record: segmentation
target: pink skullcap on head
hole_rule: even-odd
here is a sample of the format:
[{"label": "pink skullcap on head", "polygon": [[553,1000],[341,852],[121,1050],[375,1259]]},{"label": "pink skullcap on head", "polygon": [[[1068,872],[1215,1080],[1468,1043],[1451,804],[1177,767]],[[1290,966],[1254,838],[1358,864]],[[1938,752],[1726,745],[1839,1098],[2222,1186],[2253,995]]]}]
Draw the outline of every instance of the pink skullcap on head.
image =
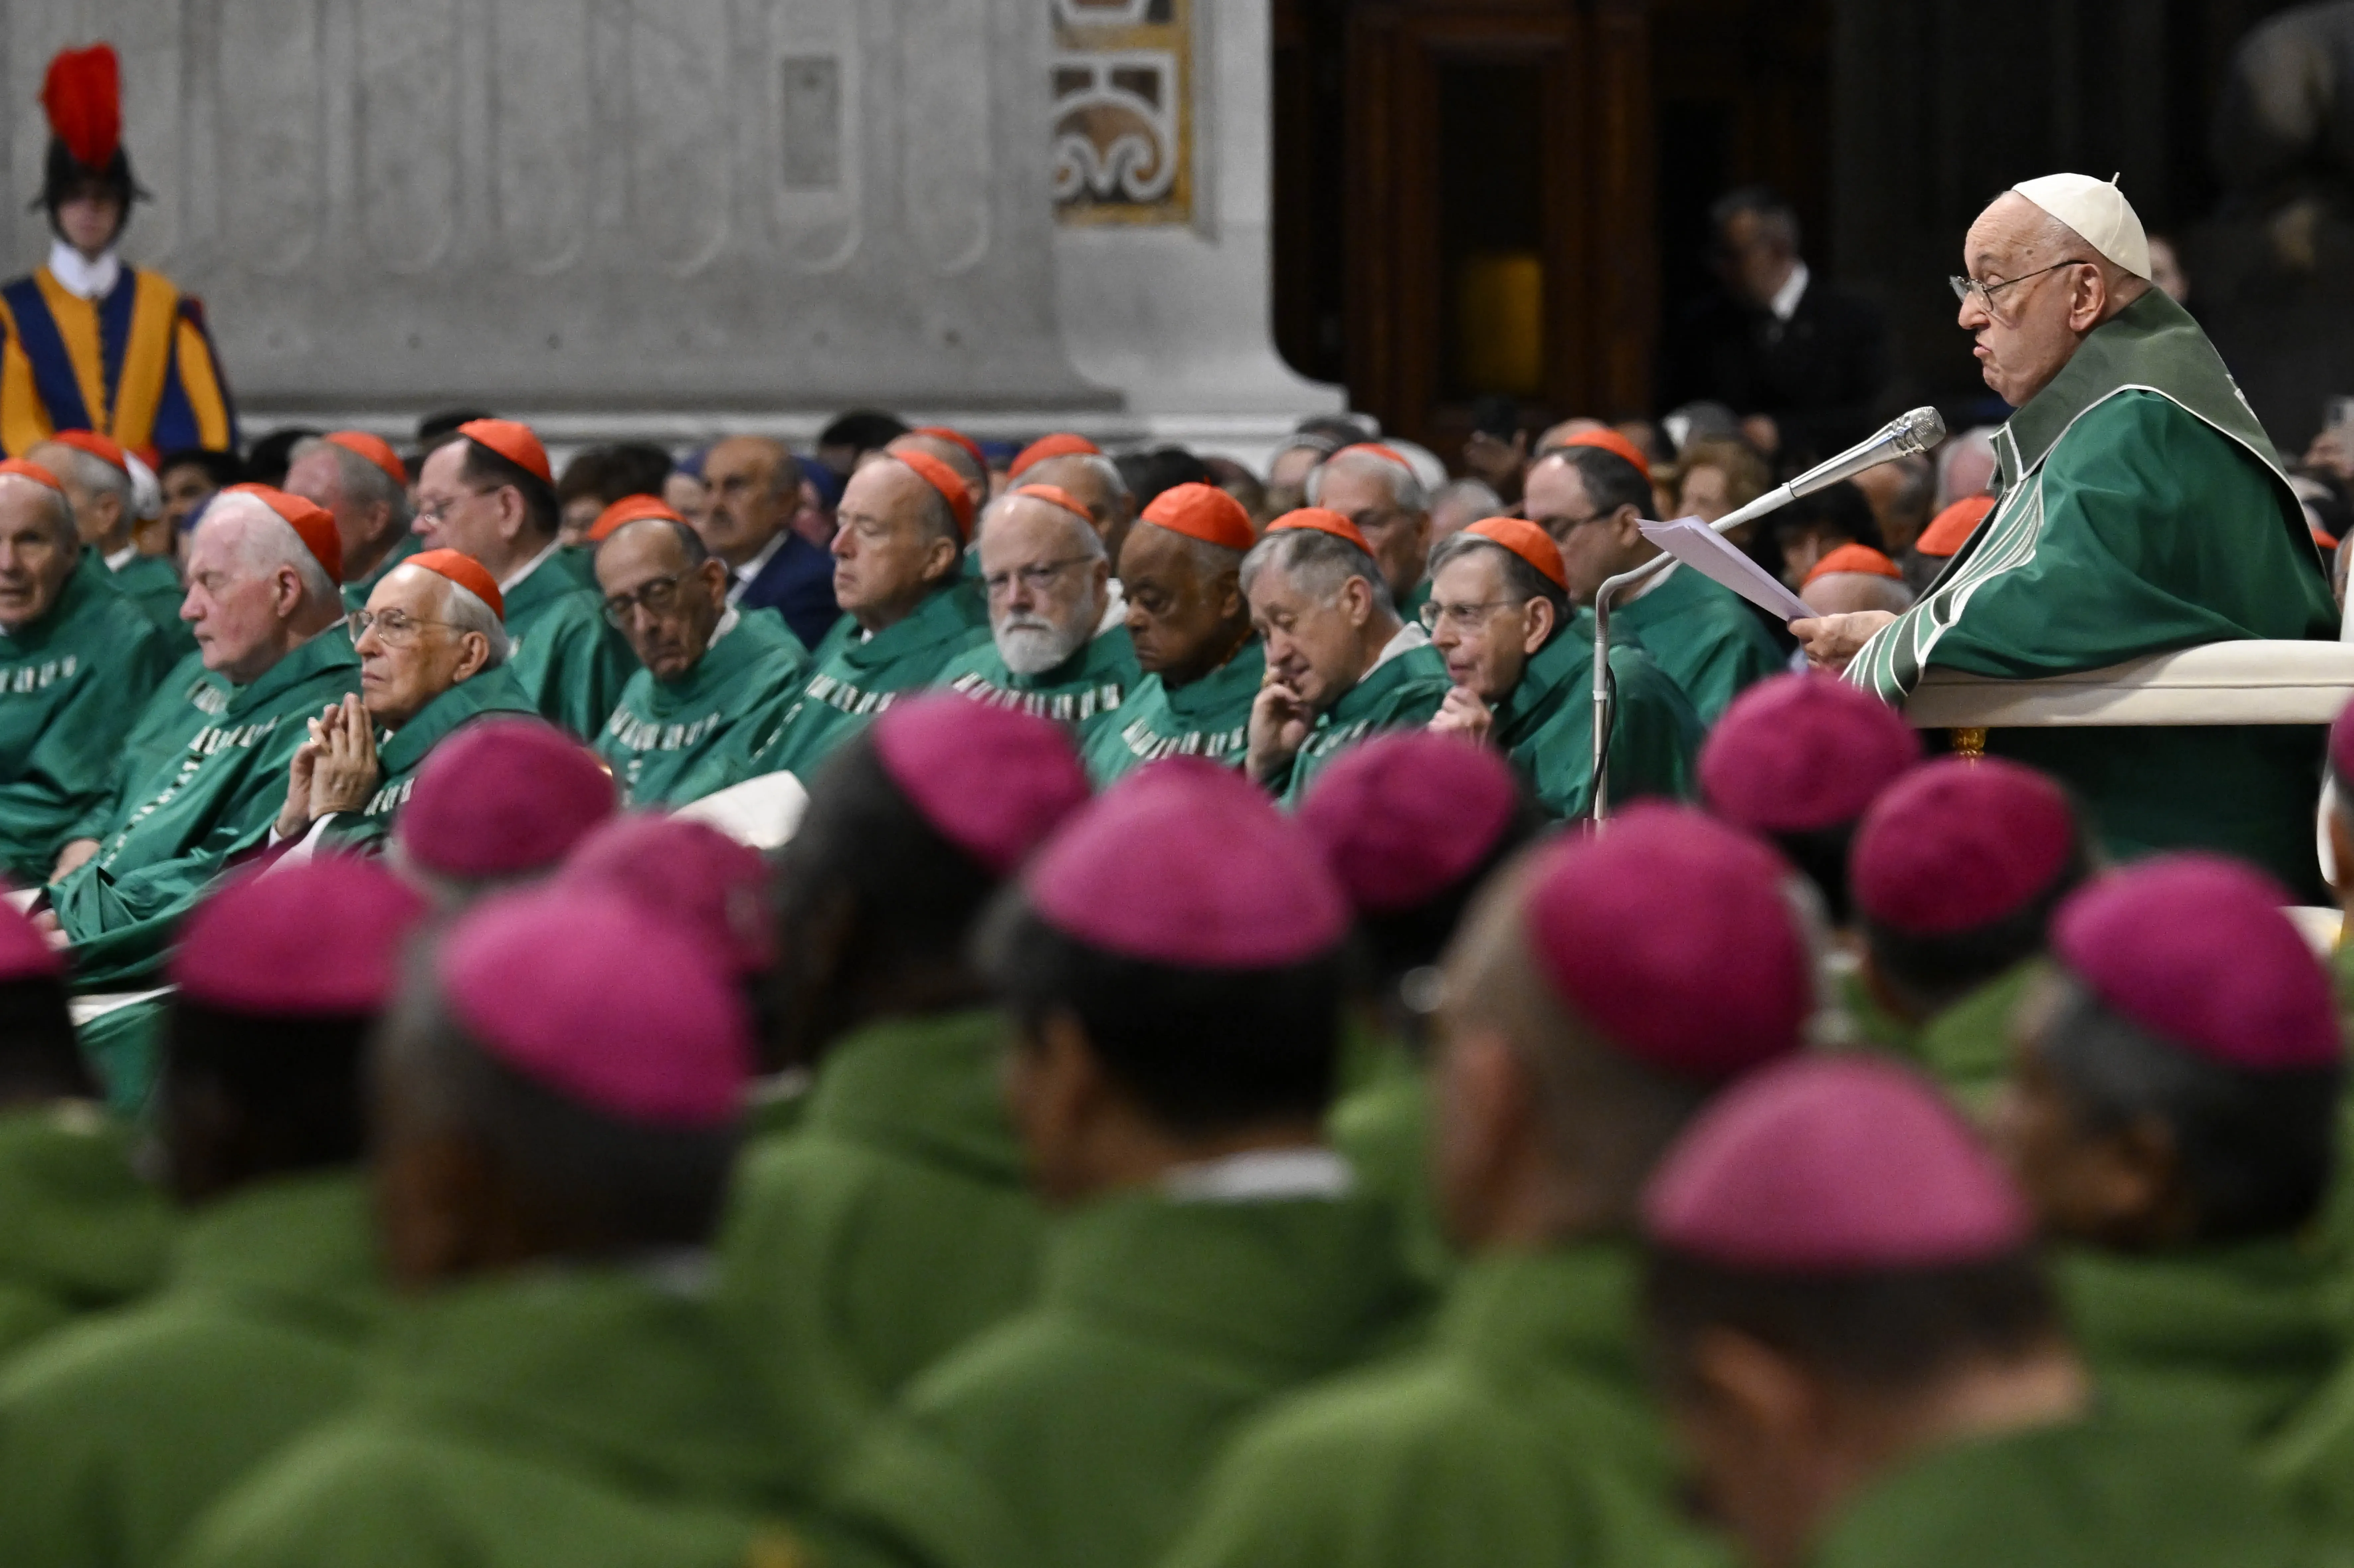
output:
[{"label": "pink skullcap on head", "polygon": [[402,945],[429,912],[426,901],[376,861],[323,854],[234,876],[197,904],[183,927],[169,965],[169,977],[186,1000],[230,1012],[270,1017],[355,1016],[382,1012],[397,990]]},{"label": "pink skullcap on head", "polygon": [[2105,875],[2069,896],[2050,927],[2052,951],[2106,1007],[2158,1036],[2228,1067],[2256,1072],[2318,1068],[2340,1062],[2343,1052],[2328,976],[2282,909],[2290,900],[2285,890],[2251,866],[2213,854],[2182,853],[2152,858]]},{"label": "pink skullcap on head", "polygon": [[1426,902],[1452,887],[1490,857],[1514,819],[1520,797],[1515,775],[1497,752],[1456,737],[1425,731],[1393,731],[1350,748],[1316,777],[1299,811],[1299,821],[1317,845],[1355,907],[1367,915],[1395,913]]},{"label": "pink skullcap on head", "polygon": [[[27,916],[11,904],[0,903],[0,984],[38,979],[63,979],[66,962],[60,950],[53,948]],[[5,884],[0,884],[0,891],[5,891]]]},{"label": "pink skullcap on head", "polygon": [[1040,438],[1023,449],[1015,457],[1009,470],[1009,477],[1017,479],[1032,466],[1053,458],[1075,455],[1101,455],[1101,450],[1097,444],[1084,437],[1070,433],[1054,433]]},{"label": "pink skullcap on head", "polygon": [[2057,784],[2034,769],[2003,759],[1944,758],[1914,768],[1886,789],[1864,812],[1850,851],[1850,874],[1856,906],[1877,925],[1914,936],[1941,936],[1982,927],[2020,911],[2053,887],[2075,859],[2079,831],[2066,794]]},{"label": "pink skullcap on head", "polygon": [[1697,769],[1702,798],[1714,814],[1753,832],[1794,832],[1831,827],[1856,820],[1874,797],[1919,759],[1919,738],[1896,710],[1861,688],[1832,676],[1810,673],[1773,676],[1746,689],[1730,705],[1702,745]]},{"label": "pink skullcap on head", "polygon": [[544,447],[531,427],[519,421],[488,418],[471,420],[458,427],[457,432],[552,485],[554,482],[553,470]]},{"label": "pink skullcap on head", "polygon": [[1548,849],[1532,877],[1522,912],[1529,948],[1539,969],[1571,1010],[1627,1054],[1671,1074],[1696,1078],[1723,1078],[1797,1049],[1814,1001],[1811,961],[1794,910],[1782,890],[1788,871],[1772,852],[1734,830],[1687,808],[1646,804],[1617,816],[1598,834]]},{"label": "pink skullcap on head", "polygon": [[1131,773],[1078,812],[1042,850],[1022,879],[1028,903],[1047,924],[1091,948],[1171,967],[1220,970],[1275,969],[1305,962],[1336,949],[1348,934],[1351,917],[1347,900],[1306,832],[1239,776],[1210,765],[1181,766],[1172,758]]},{"label": "pink skullcap on head", "polygon": [[494,1059],[561,1097],[613,1119],[679,1128],[719,1128],[736,1123],[752,1072],[753,1050],[744,1001],[717,960],[681,929],[613,891],[557,885],[494,895],[459,919],[438,946],[433,969],[451,1017]]},{"label": "pink skullcap on head", "polygon": [[704,823],[671,816],[634,812],[613,818],[595,829],[573,850],[559,876],[566,883],[610,887],[695,938],[702,948],[737,976],[749,976],[767,967],[772,949],[768,866],[758,853]]},{"label": "pink skullcap on head", "polygon": [[1645,1230],[1654,1244],[1709,1263],[1760,1272],[1841,1274],[1943,1268],[1993,1261],[2024,1250],[2031,1236],[2028,1210],[2002,1171],[1938,1092],[1908,1069],[1861,1054],[1801,1058],[1772,1066],[1731,1087],[1702,1113],[1670,1149],[1649,1186],[1643,1206]]},{"label": "pink skullcap on head", "polygon": [[912,806],[943,836],[1000,878],[1011,874],[1056,825],[1087,800],[1089,791],[1085,771],[1066,729],[1044,717],[943,692],[896,702],[876,719],[870,731],[878,759]]},{"label": "pink skullcap on head", "polygon": [[619,803],[612,779],[592,753],[555,726],[535,718],[501,715],[475,720],[436,747],[419,768],[411,794],[396,820],[395,839],[408,858],[430,874],[465,879],[513,875],[553,868],[589,830],[614,813]]},{"label": "pink skullcap on head", "polygon": [[[2349,703],[2332,724],[2328,737],[2328,760],[2330,768],[2338,777],[2343,789],[2354,789],[2354,703]],[[2354,808],[2354,799],[2345,803]]]}]

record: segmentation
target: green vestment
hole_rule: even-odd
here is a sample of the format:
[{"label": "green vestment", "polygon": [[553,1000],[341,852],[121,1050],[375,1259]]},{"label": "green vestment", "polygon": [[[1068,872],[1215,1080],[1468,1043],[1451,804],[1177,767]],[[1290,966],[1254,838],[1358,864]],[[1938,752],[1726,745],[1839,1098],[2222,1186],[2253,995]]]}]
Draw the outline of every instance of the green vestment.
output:
[{"label": "green vestment", "polygon": [[[1548,814],[1569,821],[1590,815],[1593,802],[1593,657],[1590,622],[1575,621],[1561,630],[1528,662],[1517,684],[1493,706],[1490,742],[1506,755]],[[1619,636],[1615,626],[1609,661],[1615,693],[1608,764],[1613,805],[1647,796],[1684,799],[1692,793],[1693,766],[1704,729],[1692,704],[1640,644]]]},{"label": "green vestment", "polygon": [[1912,1039],[1911,1053],[1965,1108],[1977,1115],[1991,1111],[1998,1093],[2009,1076],[2011,1063],[2010,1018],[2045,966],[2041,959],[2030,959],[1988,981],[1924,1023]]},{"label": "green vestment", "polygon": [[742,1161],[723,1243],[725,1301],[746,1322],[769,1376],[790,1379],[811,1357],[840,1367],[864,1398],[887,1402],[921,1369],[1030,1300],[1036,1278],[1043,1221],[1026,1185],[1023,1156],[1005,1116],[999,1084],[1004,1023],[994,1011],[879,1020],[832,1044],[821,1063],[798,1128],[757,1144]]},{"label": "green vestment", "polygon": [[642,667],[631,677],[594,747],[612,768],[631,808],[683,805],[753,776],[744,770],[748,736],[772,728],[795,698],[809,658],[805,648],[773,610],[729,611],[737,618],[682,677],[663,682]]},{"label": "green vestment", "polygon": [[1081,729],[1106,721],[1141,678],[1129,633],[1122,624],[1097,634],[1063,662],[1034,676],[1015,673],[1006,666],[993,641],[984,641],[947,665],[937,680],[940,685],[992,705],[1018,709]]},{"label": "green vestment", "polygon": [[112,826],[98,854],[49,889],[51,903],[74,948],[76,986],[88,991],[127,990],[153,976],[173,928],[233,855],[262,843],[283,805],[292,755],[307,736],[307,721],[358,688],[358,659],[342,628],[332,627],[293,650],[252,683],[238,689],[222,713],[138,789],[139,803]]},{"label": "green vestment", "polygon": [[623,635],[604,620],[602,597],[592,575],[593,552],[557,547],[504,594],[504,624],[514,647],[509,665],[541,715],[587,741],[598,736],[630,678],[639,666]]},{"label": "green vestment", "polygon": [[[136,554],[111,576],[115,585],[161,633],[169,657],[182,657],[196,649],[192,630],[178,614],[186,598],[186,588],[173,561],[163,556]],[[104,560],[87,551],[84,559],[98,559],[102,568]]]},{"label": "green vestment", "polygon": [[1788,670],[1787,661],[1763,624],[1736,594],[1694,571],[1675,565],[1638,599],[1613,602],[1611,622],[1629,630],[1687,695],[1704,726],[1712,726],[1736,695],[1752,683]]},{"label": "green vestment", "polygon": [[164,637],[110,579],[103,564],[85,551],[43,619],[15,633],[0,632],[0,875],[17,886],[44,883],[76,823],[108,798],[112,765],[134,722],[172,662]]},{"label": "green vestment", "polygon": [[9,1364],[0,1381],[0,1559],[15,1568],[143,1568],[167,1562],[175,1544],[207,1507],[304,1430],[347,1405],[355,1389],[363,1338],[376,1324],[384,1302],[363,1183],[355,1172],[282,1178],[236,1192],[192,1213],[182,1227],[169,1281],[149,1300],[63,1331]]},{"label": "green vestment", "polygon": [[1408,629],[1416,639],[1395,652],[1388,652],[1330,710],[1319,716],[1285,774],[1267,780],[1288,807],[1302,800],[1314,777],[1340,753],[1374,734],[1394,729],[1423,727],[1437,711],[1452,683],[1442,658],[1416,627]]},{"label": "green vestment", "polygon": [[1646,1397],[1637,1351],[1634,1259],[1624,1246],[1596,1244],[1473,1259],[1460,1269],[1428,1346],[1414,1355],[1324,1383],[1269,1410],[1226,1448],[1181,1545],[1162,1560],[1165,1568],[1414,1568],[1430,1563],[1493,1568],[1650,1568],[1715,1561],[1714,1550],[1675,1518],[1678,1466],[1664,1425]]},{"label": "green vestment", "polygon": [[1433,1288],[1443,1287],[1455,1274],[1458,1261],[1440,1223],[1432,1180],[1429,1096],[1426,1070],[1401,1045],[1382,1053],[1382,1065],[1364,1081],[1342,1093],[1327,1118],[1327,1135],[1333,1149],[1351,1163],[1362,1192],[1390,1205],[1398,1219],[1400,1252],[1413,1276]]},{"label": "green vestment", "polygon": [[1084,736],[1084,755],[1092,781],[1100,789],[1142,763],[1171,756],[1199,756],[1239,768],[1246,752],[1248,715],[1265,677],[1264,645],[1254,637],[1216,670],[1179,688],[1170,689],[1158,673],[1145,674],[1132,686],[1117,716],[1099,721]]},{"label": "green vestment", "polygon": [[1271,1398],[1373,1354],[1421,1297],[1396,1258],[1394,1221],[1384,1204],[1352,1196],[1184,1199],[1150,1189],[1105,1197],[1055,1223],[1036,1303],[937,1365],[907,1391],[905,1407],[912,1424],[965,1457],[1003,1497],[1038,1568],[1149,1568],[1172,1542],[1191,1512],[1200,1481],[1234,1429]]},{"label": "green vestment", "polygon": [[[2013,416],[1996,439],[2001,499],[1918,604],[1872,639],[1852,662],[1849,678],[1899,704],[1932,664],[1993,677],[2027,678],[2103,667],[2138,656],[2227,640],[2337,638],[2338,619],[2297,502],[2277,468],[2272,446],[2196,323],[2154,288],[2090,334],[2052,381]],[[2295,890],[2317,887],[2312,821],[2323,736],[2317,727],[2230,726],[1994,729],[1986,747],[2054,773],[2088,804],[2109,851],[2119,857],[2191,845],[2224,851],[2264,863]]]},{"label": "green vestment", "polygon": [[160,1195],[133,1171],[128,1129],[91,1104],[67,1101],[0,1112],[0,1357],[5,1357],[80,1314],[113,1306],[143,1294],[163,1277],[171,1234],[171,1216]]},{"label": "green vestment", "polygon": [[377,566],[364,577],[345,583],[341,591],[347,609],[355,610],[365,609],[375,588],[389,573],[423,549],[423,538],[412,531],[401,536]]},{"label": "green vestment", "polygon": [[224,677],[205,668],[200,653],[189,652],[172,666],[143,702],[111,759],[103,793],[70,827],[65,839],[102,840],[110,828],[138,803],[133,793],[168,761],[177,758],[192,736],[224,711],[236,688]]},{"label": "green vestment", "polygon": [[507,665],[479,673],[432,698],[397,732],[379,731],[376,737],[379,785],[359,812],[335,814],[322,831],[321,845],[374,852],[383,845],[414,787],[417,773],[432,748],[468,723],[489,715],[536,715],[538,711]]},{"label": "green vestment", "polygon": [[901,693],[931,685],[949,662],[990,640],[986,622],[973,626],[953,586],[932,591],[909,616],[868,638],[847,614],[837,621],[812,654],[812,668],[798,696],[778,721],[753,738],[750,759],[742,767],[741,778],[788,769],[808,782],[829,755],[857,734]]}]

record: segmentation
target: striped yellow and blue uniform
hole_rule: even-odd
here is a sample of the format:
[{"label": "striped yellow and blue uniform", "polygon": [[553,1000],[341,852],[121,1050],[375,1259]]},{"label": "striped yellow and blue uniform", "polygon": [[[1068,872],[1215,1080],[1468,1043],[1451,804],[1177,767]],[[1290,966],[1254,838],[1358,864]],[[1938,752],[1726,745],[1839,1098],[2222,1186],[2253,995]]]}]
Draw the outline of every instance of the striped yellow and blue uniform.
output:
[{"label": "striped yellow and blue uniform", "polygon": [[0,288],[0,447],[16,457],[58,429],[80,429],[104,433],[129,449],[233,448],[239,440],[234,408],[198,304],[158,272],[124,266],[115,285],[101,301],[86,301],[67,291],[47,267]]}]

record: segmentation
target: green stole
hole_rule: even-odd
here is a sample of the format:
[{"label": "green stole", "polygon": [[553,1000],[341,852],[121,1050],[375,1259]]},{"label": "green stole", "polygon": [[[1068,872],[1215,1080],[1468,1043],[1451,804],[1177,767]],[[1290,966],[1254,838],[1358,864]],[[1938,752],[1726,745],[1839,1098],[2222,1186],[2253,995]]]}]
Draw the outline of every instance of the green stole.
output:
[{"label": "green stole", "polygon": [[849,614],[836,621],[812,655],[812,670],[798,698],[777,722],[756,738],[742,777],[789,769],[806,780],[832,751],[859,733],[902,692],[930,685],[951,661],[989,638],[986,623],[974,625],[953,581],[929,593],[908,616],[868,638]]},{"label": "green stole", "polygon": [[1123,624],[1092,636],[1080,649],[1051,669],[1032,676],[1013,673],[1007,667],[993,641],[981,644],[948,666],[939,678],[939,684],[992,705],[1013,708],[1075,726],[1087,726],[1120,707],[1127,694],[1140,678],[1130,635]]},{"label": "green stole", "polygon": [[1239,768],[1246,756],[1249,714],[1265,677],[1265,646],[1256,636],[1244,643],[1223,665],[1194,681],[1172,690],[1158,673],[1144,674],[1130,690],[1117,717],[1098,723],[1087,734],[1083,750],[1091,779],[1099,789],[1143,763],[1172,756],[1200,756]]},{"label": "green stole", "polygon": [[660,680],[643,667],[631,676],[594,747],[611,765],[631,807],[683,804],[742,780],[740,734],[770,726],[791,699],[809,658],[805,648],[773,610],[730,610],[738,619],[711,643],[695,665],[675,680]]},{"label": "green stole", "polygon": [[1294,758],[1285,779],[1270,781],[1286,805],[1298,805],[1317,773],[1340,753],[1372,734],[1391,729],[1422,727],[1435,715],[1452,684],[1442,658],[1425,638],[1383,658],[1324,715],[1320,715]]},{"label": "green stole", "polygon": [[[1592,810],[1593,662],[1589,620],[1580,617],[1560,630],[1527,663],[1517,684],[1494,705],[1489,741],[1508,757],[1547,812],[1564,821],[1585,817]],[[1616,693],[1608,761],[1614,804],[1649,795],[1682,799],[1691,794],[1694,762],[1704,730],[1691,702],[1638,641],[1614,624],[1609,660]]]},{"label": "green stole", "polygon": [[365,850],[375,849],[387,837],[397,814],[412,792],[418,771],[430,750],[463,725],[491,713],[536,716],[537,712],[511,671],[504,664],[457,683],[430,700],[398,731],[379,731],[377,738],[379,786],[359,813],[337,813],[323,831],[322,842]]}]

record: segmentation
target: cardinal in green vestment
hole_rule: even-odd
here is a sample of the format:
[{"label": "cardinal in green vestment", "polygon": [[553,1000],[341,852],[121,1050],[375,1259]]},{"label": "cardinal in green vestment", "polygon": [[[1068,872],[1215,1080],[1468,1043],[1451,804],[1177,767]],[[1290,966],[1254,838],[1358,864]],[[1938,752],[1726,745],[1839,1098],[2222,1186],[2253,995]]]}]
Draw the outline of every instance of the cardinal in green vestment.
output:
[{"label": "cardinal in green vestment", "polygon": [[1123,609],[1112,599],[1110,562],[1089,514],[1076,498],[1051,485],[1025,484],[991,505],[986,513],[978,551],[991,639],[949,664],[938,678],[940,685],[978,700],[1034,713],[1085,733],[1111,719],[1140,675]]}]

